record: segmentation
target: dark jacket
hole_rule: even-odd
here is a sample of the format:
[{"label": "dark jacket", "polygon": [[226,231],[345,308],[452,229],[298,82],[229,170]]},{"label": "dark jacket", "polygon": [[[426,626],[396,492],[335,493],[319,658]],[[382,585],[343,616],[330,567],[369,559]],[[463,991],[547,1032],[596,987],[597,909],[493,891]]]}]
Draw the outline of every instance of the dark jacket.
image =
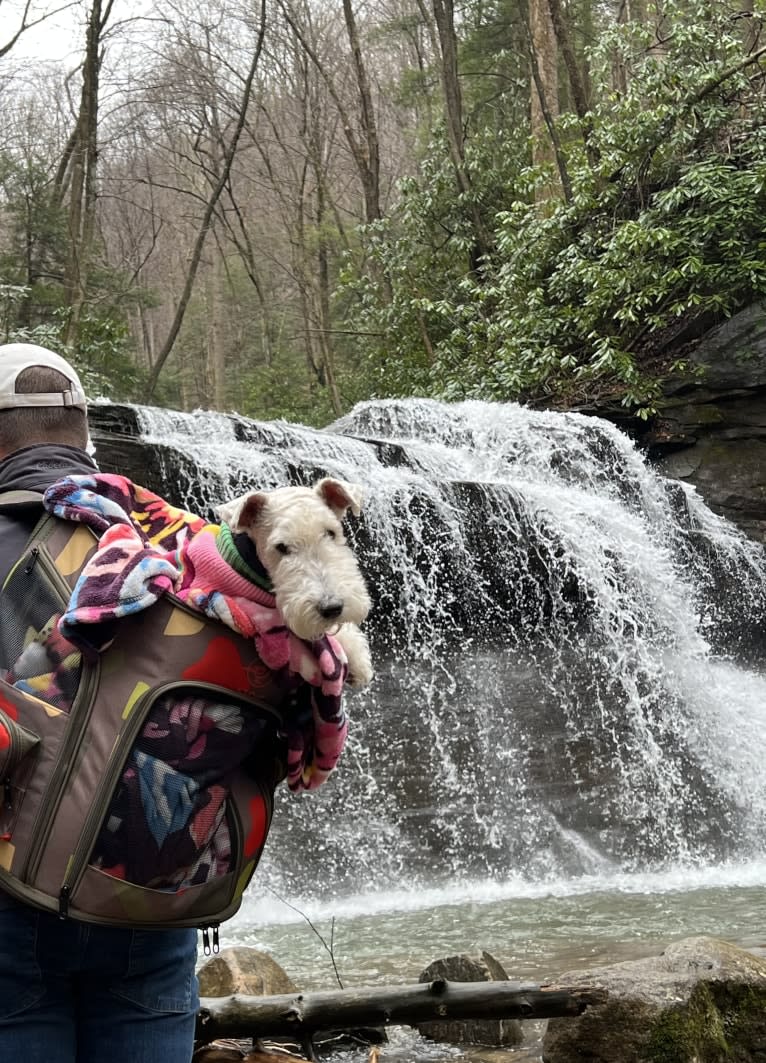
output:
[{"label": "dark jacket", "polygon": [[[14,452],[0,463],[0,492],[18,490],[44,491],[58,480],[67,475],[85,474],[98,471],[97,464],[83,451],[74,447],[58,444],[40,444],[27,447]],[[4,582],[11,568],[21,555],[37,518],[11,517],[0,515],[0,588]]]}]

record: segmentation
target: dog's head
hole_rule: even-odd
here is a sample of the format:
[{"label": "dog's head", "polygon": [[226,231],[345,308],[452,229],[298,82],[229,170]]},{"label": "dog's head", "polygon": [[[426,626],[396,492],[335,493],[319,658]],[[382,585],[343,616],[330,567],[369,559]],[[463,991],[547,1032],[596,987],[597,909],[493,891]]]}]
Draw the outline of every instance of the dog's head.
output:
[{"label": "dog's head", "polygon": [[356,561],[346,541],[341,522],[349,510],[357,516],[361,512],[362,492],[361,486],[325,477],[312,488],[292,487],[251,493],[217,507],[217,516],[235,532],[245,532],[254,544],[258,557],[271,579],[278,606],[289,628],[302,639],[314,639],[344,623],[362,623],[370,609],[370,599]]}]

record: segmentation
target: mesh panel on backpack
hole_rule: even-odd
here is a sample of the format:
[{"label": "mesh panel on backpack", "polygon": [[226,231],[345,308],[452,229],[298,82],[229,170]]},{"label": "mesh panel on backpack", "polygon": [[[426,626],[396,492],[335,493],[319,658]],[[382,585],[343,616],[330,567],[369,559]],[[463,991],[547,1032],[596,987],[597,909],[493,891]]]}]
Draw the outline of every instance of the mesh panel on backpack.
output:
[{"label": "mesh panel on backpack", "polygon": [[53,563],[42,546],[27,552],[8,577],[0,595],[0,676],[20,690],[41,698],[60,710],[69,712],[77,692],[82,672],[82,657],[80,652],[59,633],[56,624],[62,613],[62,592],[56,586]]}]

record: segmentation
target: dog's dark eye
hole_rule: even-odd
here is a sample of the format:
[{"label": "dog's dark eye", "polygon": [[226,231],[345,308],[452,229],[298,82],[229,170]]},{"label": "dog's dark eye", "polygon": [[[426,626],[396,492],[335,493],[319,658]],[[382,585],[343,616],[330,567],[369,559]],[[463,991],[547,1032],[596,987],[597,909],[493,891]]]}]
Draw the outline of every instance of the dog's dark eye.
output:
[{"label": "dog's dark eye", "polygon": [[286,544],[282,542],[275,543],[275,548],[277,552],[283,555],[288,555],[290,552],[290,547]]},{"label": "dog's dark eye", "polygon": [[334,541],[337,537],[336,532],[332,529],[327,529],[325,533],[327,537],[328,537]]}]

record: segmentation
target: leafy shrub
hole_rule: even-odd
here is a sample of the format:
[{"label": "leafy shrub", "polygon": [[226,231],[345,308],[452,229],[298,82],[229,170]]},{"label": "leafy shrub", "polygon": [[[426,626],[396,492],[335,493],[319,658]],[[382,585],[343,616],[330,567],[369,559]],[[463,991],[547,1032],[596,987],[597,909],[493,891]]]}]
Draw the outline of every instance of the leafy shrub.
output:
[{"label": "leafy shrub", "polygon": [[[378,269],[363,278],[345,277],[359,298],[355,317],[359,327],[386,337],[369,352],[388,394],[423,393],[452,398],[467,396],[569,403],[598,394],[612,394],[647,416],[663,377],[683,352],[671,342],[675,326],[719,319],[766,293],[766,142],[762,71],[752,56],[744,55],[739,29],[726,6],[669,4],[661,52],[647,25],[614,26],[602,35],[591,57],[596,82],[608,87],[609,71],[618,59],[625,69],[626,91],[602,91],[590,114],[590,152],[586,156],[579,126],[570,114],[559,122],[571,187],[570,199],[539,199],[550,174],[524,166],[488,164],[494,195],[480,197],[481,210],[494,243],[478,269],[468,267],[466,251],[473,237],[468,206],[457,197],[442,152],[435,148],[420,177],[405,184],[398,211],[369,234]],[[473,140],[472,173],[482,173],[482,143]]]}]

